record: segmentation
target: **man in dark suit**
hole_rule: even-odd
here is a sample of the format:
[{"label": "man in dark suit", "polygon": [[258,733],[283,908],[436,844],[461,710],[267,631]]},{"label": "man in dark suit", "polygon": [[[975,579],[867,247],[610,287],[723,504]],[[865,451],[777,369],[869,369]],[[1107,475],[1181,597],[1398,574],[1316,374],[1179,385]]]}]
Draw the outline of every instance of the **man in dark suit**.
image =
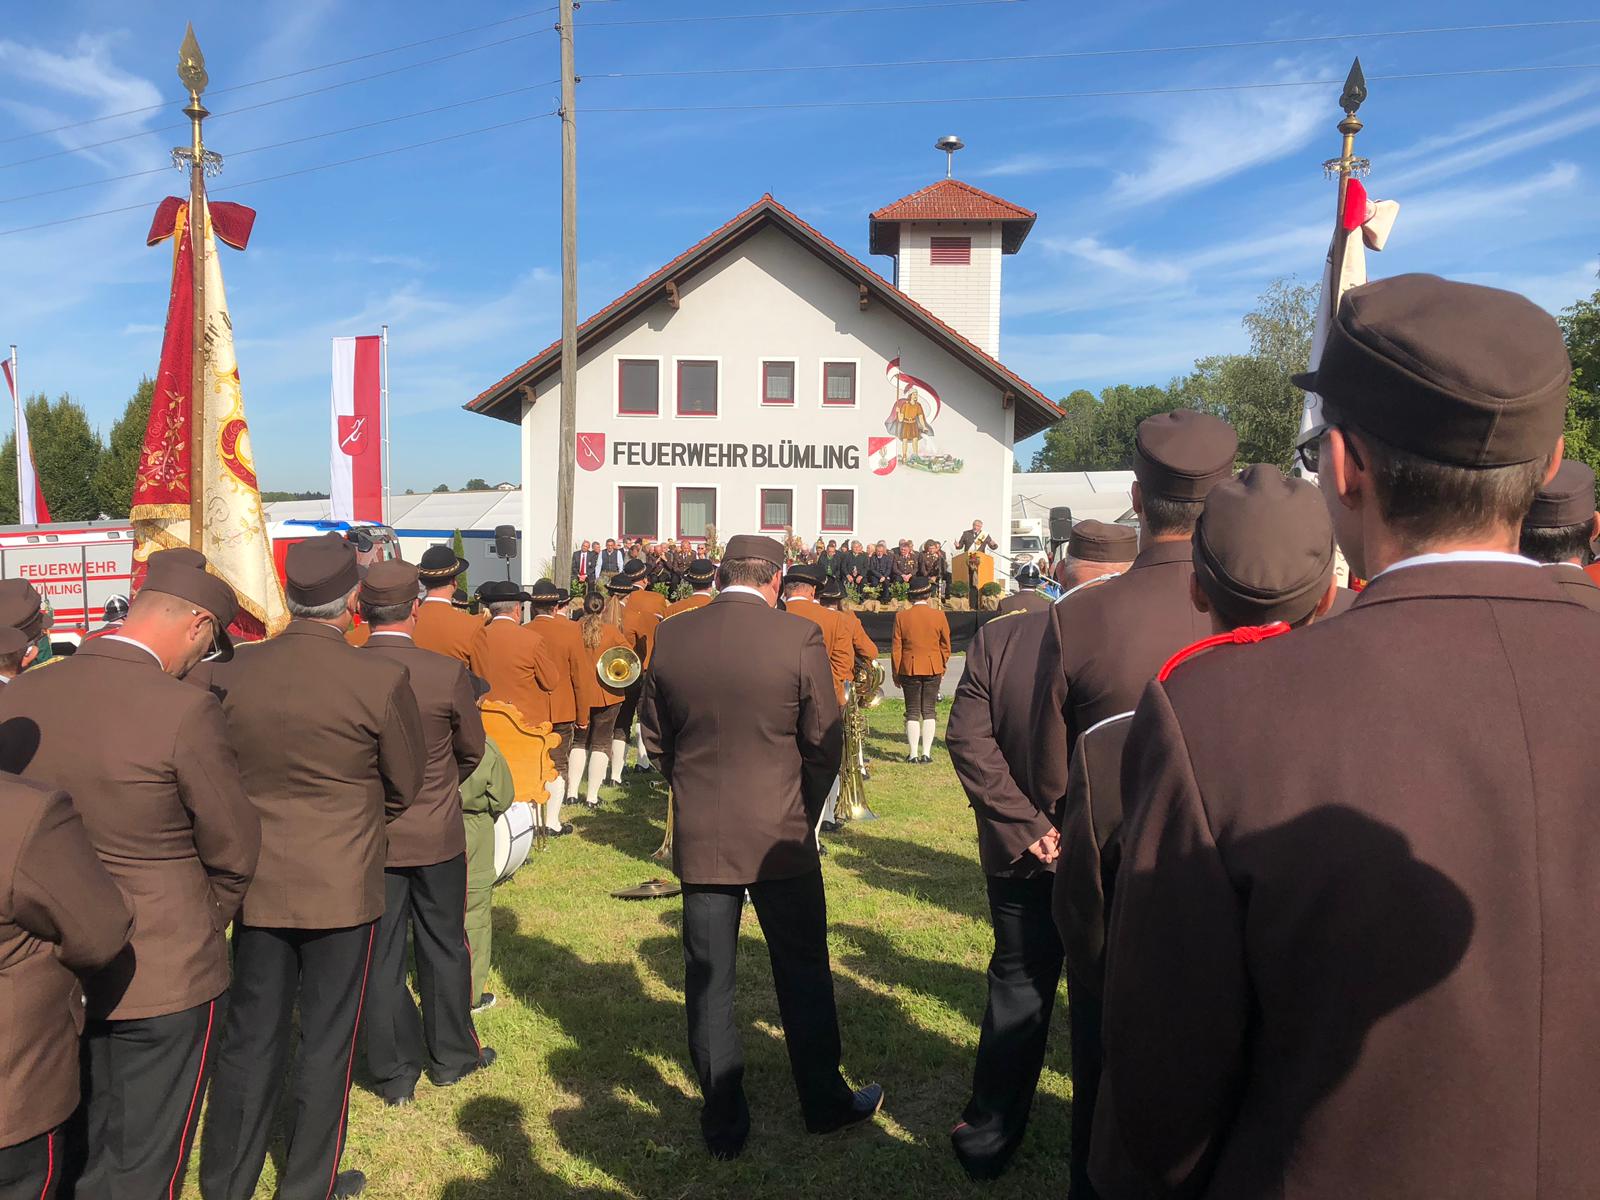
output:
[{"label": "man in dark suit", "polygon": [[645,743],[672,788],[674,869],[684,884],[683,931],[690,1052],[703,1094],[702,1133],[713,1156],[732,1159],[741,1153],[751,1124],[742,1083],[743,1059],[733,1006],[738,927],[747,890],[767,940],[779,1009],[807,1130],[827,1133],[870,1118],[882,1104],[882,1089],[875,1084],[853,1093],[838,1071],[841,1051],[826,937],[826,909],[814,828],[841,763],[842,727],[826,650],[816,625],[774,609],[784,548],[772,538],[742,535],[731,538],[719,571],[719,594],[711,604],[661,624],[641,711]]},{"label": "man in dark suit", "polygon": [[595,577],[599,556],[598,552],[594,550],[589,541],[585,540],[572,554],[571,567],[571,579],[587,582],[592,581]]},{"label": "man in dark suit", "polygon": [[263,854],[233,937],[235,979],[218,1054],[201,1155],[201,1185],[208,1200],[246,1200],[255,1193],[289,1056],[293,1012],[298,1005],[301,1036],[293,1070],[294,1099],[277,1181],[282,1200],[320,1200],[359,1193],[366,1181],[360,1171],[339,1172],[357,1027],[365,997],[377,923],[385,907],[385,827],[413,803],[425,779],[426,741],[405,666],[344,642],[357,602],[358,575],[354,548],[335,533],[291,545],[286,562],[288,606],[294,619],[280,636],[248,646],[214,675],[247,792],[262,821]]},{"label": "man in dark suit", "polygon": [[1001,614],[1019,611],[1024,612],[1042,612],[1050,607],[1050,600],[1037,591],[1042,581],[1042,576],[1037,567],[1029,564],[1018,569],[1014,577],[1018,591],[1001,599],[996,610]]},{"label": "man in dark suit", "polygon": [[1392,1196],[1579,1197],[1593,1194],[1600,1101],[1597,890],[1600,754],[1592,723],[1600,704],[1600,623],[1536,565],[1515,553],[1522,516],[1559,466],[1570,366],[1560,329],[1544,310],[1509,292],[1408,274],[1353,288],[1341,300],[1317,371],[1296,381],[1322,398],[1322,423],[1302,440],[1352,571],[1370,582],[1346,614],[1241,652],[1202,654],[1147,690],[1133,720],[1124,757],[1125,847],[1110,924],[1105,1007],[1105,1075],[1097,1111],[1116,1123],[1113,1144],[1140,1176],[1137,1190],[1105,1187],[1099,1119],[1092,1149],[1094,1179],[1113,1196],[1292,1196],[1299,1200]]},{"label": "man in dark suit", "polygon": [[1068,765],[1078,735],[1098,721],[1133,709],[1144,687],[1171,653],[1205,635],[1208,627],[1190,602],[1189,538],[1209,488],[1232,475],[1237,436],[1230,425],[1216,417],[1187,409],[1145,418],[1136,432],[1132,505],[1140,520],[1140,551],[1127,573],[1083,593],[1077,603],[1053,606],[1036,667],[1032,727],[1034,749],[1030,787],[1035,804],[1044,812],[1058,813],[1066,792]]},{"label": "man in dark suit", "polygon": [[597,569],[598,575],[607,576],[622,570],[625,560],[625,555],[614,537],[606,540],[604,547],[599,556]]},{"label": "man in dark suit", "polygon": [[[424,1067],[435,1086],[453,1082],[494,1061],[494,1050],[479,1046],[470,1011],[473,1002],[471,959],[465,936],[466,848],[460,786],[484,755],[485,733],[468,673],[460,662],[416,646],[411,637],[419,605],[417,568],[401,560],[370,566],[358,594],[363,619],[372,629],[366,649],[404,666],[421,718],[427,756],[423,785],[414,802],[387,827],[384,912],[379,921],[364,1023],[368,1064],[380,1094],[392,1107],[409,1104]],[[407,935],[413,942],[421,1016],[407,986]]]},{"label": "man in dark suit", "polygon": [[[245,793],[220,708],[211,693],[178,680],[220,641],[236,612],[236,598],[226,583],[198,567],[156,555],[121,633],[95,639],[62,663],[28,673],[0,689],[0,722],[10,722],[3,766],[72,795],[94,848],[134,910],[135,925],[128,947],[87,982],[82,1105],[67,1130],[64,1173],[84,1196],[165,1194],[182,1169],[193,1137],[197,1105],[230,977],[225,932],[246,891],[260,851],[260,825]],[[109,711],[117,714],[86,737],[85,716]],[[31,727],[38,742],[15,734]]]},{"label": "man in dark suit", "polygon": [[[0,1070],[0,1196],[48,1200],[61,1180],[62,1136],[59,1128],[78,1106],[80,1095],[80,1044],[84,999],[80,980],[105,966],[124,948],[134,920],[125,900],[102,864],[68,795],[6,774],[0,777],[0,1025],[7,1048]],[[19,630],[0,628],[0,647],[31,645]]]},{"label": "man in dark suit", "polygon": [[1579,460],[1565,460],[1553,480],[1539,491],[1520,529],[1520,553],[1551,568],[1560,584],[1571,598],[1591,609],[1600,611],[1600,586],[1584,569],[1594,562],[1593,542],[1600,533],[1600,514],[1595,511],[1595,473]]}]

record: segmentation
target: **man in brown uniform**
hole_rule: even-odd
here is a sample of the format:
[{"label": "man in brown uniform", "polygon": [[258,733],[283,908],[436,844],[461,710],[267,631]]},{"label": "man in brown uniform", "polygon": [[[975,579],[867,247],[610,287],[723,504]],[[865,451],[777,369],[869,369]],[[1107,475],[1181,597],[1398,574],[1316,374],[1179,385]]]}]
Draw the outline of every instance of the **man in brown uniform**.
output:
[{"label": "man in brown uniform", "polygon": [[[821,564],[800,564],[790,568],[781,578],[782,600],[784,611],[807,620],[819,627],[828,653],[836,701],[842,707],[845,695],[845,686],[853,675],[855,654],[849,628],[838,611],[825,608],[816,599],[817,592],[830,578]],[[831,833],[836,827],[836,804],[841,785],[836,779],[824,803],[819,829]]]},{"label": "man in brown uniform", "polygon": [[668,616],[702,607],[712,602],[716,573],[716,564],[705,558],[693,558],[682,573],[692,589],[691,594],[670,604],[663,616]]},{"label": "man in brown uniform", "polygon": [[1205,635],[1209,628],[1190,602],[1189,538],[1206,495],[1213,485],[1232,476],[1237,437],[1232,427],[1217,417],[1184,409],[1150,417],[1140,423],[1136,436],[1132,505],[1140,520],[1140,552],[1125,575],[1081,593],[1078,603],[1053,606],[1037,663],[1031,733],[1035,745],[1030,782],[1034,802],[1043,812],[1058,813],[1066,793],[1068,766],[1078,735],[1101,719],[1132,710],[1145,686],[1171,653]]},{"label": "man in brown uniform", "polygon": [[859,666],[863,660],[870,662],[877,658],[879,653],[875,644],[867,634],[858,616],[854,611],[843,607],[845,595],[844,585],[839,580],[830,578],[817,591],[818,599],[824,608],[836,614],[843,622],[850,636],[853,649],[853,666]]},{"label": "man in brown uniform", "polygon": [[455,606],[454,600],[457,581],[469,565],[448,546],[434,545],[423,552],[418,568],[419,579],[425,591],[416,619],[413,641],[419,647],[452,657],[469,666],[472,642],[483,625],[482,620]]},{"label": "man in brown uniform", "polygon": [[44,632],[45,615],[40,594],[30,583],[20,578],[0,579],[0,624],[18,629],[26,635],[30,642],[37,642]]},{"label": "man in brown uniform", "polygon": [[910,607],[895,614],[891,658],[893,677],[904,692],[906,709],[906,734],[909,746],[908,763],[932,763],[931,752],[935,734],[938,695],[951,653],[950,628],[944,613],[929,602],[933,583],[925,576],[913,577],[909,587]]},{"label": "man in brown uniform", "polygon": [[1592,469],[1578,460],[1564,460],[1552,482],[1541,488],[1520,529],[1520,553],[1550,568],[1571,599],[1600,612],[1600,585],[1583,569],[1594,562],[1592,543],[1600,533],[1600,514],[1595,511],[1595,475]]},{"label": "man in brown uniform", "polygon": [[731,538],[718,576],[722,588],[711,606],[663,624],[641,713],[647,744],[671,786],[674,811],[673,868],[684,884],[682,928],[690,1051],[704,1099],[700,1125],[709,1150],[721,1159],[740,1155],[751,1124],[742,1083],[743,1059],[734,1012],[735,959],[742,906],[747,890],[768,943],[782,1024],[807,1130],[823,1134],[872,1117],[883,1101],[876,1083],[853,1093],[838,1071],[841,1051],[828,951],[823,883],[814,832],[824,798],[839,774],[843,731],[821,634],[809,624],[774,611],[784,548],[772,538],[741,535]]},{"label": "man in brown uniform", "polygon": [[[1177,652],[1157,677],[1162,678],[1187,658],[1214,645],[1242,644],[1320,619],[1330,611],[1335,595],[1332,527],[1322,498],[1312,483],[1284,477],[1275,467],[1257,464],[1210,490],[1193,537],[1191,600],[1198,611],[1209,614],[1213,636]],[[1056,865],[1053,911],[1066,959],[1072,1047],[1073,1125],[1070,1173],[1072,1195],[1093,1198],[1088,1172],[1103,1056],[1101,1029],[1106,924],[1122,854],[1121,758],[1132,712],[1100,721],[1080,737],[1071,766],[1065,812],[1060,816],[1061,856]],[[1218,638],[1243,628],[1235,641]],[[1105,1134],[1114,1149],[1116,1134]]]},{"label": "man in brown uniform", "polygon": [[1124,573],[1131,565],[1139,550],[1139,532],[1125,525],[1088,519],[1074,523],[1068,542],[1066,553],[1054,568],[1053,577],[1065,594],[1099,577]]},{"label": "man in brown uniform", "polygon": [[[378,923],[364,1024],[368,1065],[379,1093],[391,1106],[409,1104],[424,1067],[435,1086],[454,1082],[494,1060],[494,1050],[479,1045],[469,1011],[476,999],[465,929],[467,882],[465,830],[460,787],[484,755],[485,733],[468,674],[460,662],[414,645],[411,635],[419,605],[417,567],[398,560],[369,567],[358,594],[364,621],[371,629],[367,650],[405,666],[421,719],[427,758],[422,787],[415,801],[387,827],[384,912]],[[407,986],[407,934],[413,942],[421,1016]]]},{"label": "man in brown uniform", "polygon": [[551,718],[554,732],[561,738],[551,757],[557,777],[547,784],[546,827],[552,832],[564,831],[561,816],[562,803],[569,791],[576,797],[578,790],[577,781],[569,779],[573,743],[579,721],[586,721],[591,695],[588,679],[595,678],[583,650],[582,637],[577,625],[559,612],[562,603],[560,590],[550,580],[540,579],[527,590],[531,617],[524,629],[542,640],[555,671],[551,700]]},{"label": "man in brown uniform", "polygon": [[0,624],[0,686],[4,686],[30,666],[37,657],[37,647],[20,630],[8,625]]},{"label": "man in brown uniform", "polygon": [[249,1200],[258,1182],[289,1057],[293,1013],[298,1004],[300,1039],[293,1069],[293,1103],[277,1178],[282,1200],[319,1200],[356,1194],[366,1183],[360,1171],[339,1172],[357,1028],[366,993],[377,920],[384,912],[385,827],[411,805],[423,783],[427,754],[421,721],[405,668],[381,655],[349,646],[342,640],[357,602],[356,550],[335,533],[288,548],[286,597],[293,620],[281,636],[250,645],[214,674],[246,789],[262,823],[262,859],[233,935],[234,981],[219,1050],[201,1155],[201,1185],[207,1200]]},{"label": "man in brown uniform", "polygon": [[[49,1200],[61,1180],[62,1140],[59,1128],[78,1106],[84,995],[80,980],[108,964],[125,946],[134,918],[99,858],[68,795],[8,775],[0,777],[0,1048],[0,1197]],[[0,649],[31,645],[19,630],[0,629]]]},{"label": "man in brown uniform", "polygon": [[[215,697],[178,679],[220,640],[237,607],[232,590],[221,580],[192,565],[169,561],[153,565],[120,633],[95,639],[61,664],[27,673],[0,690],[0,722],[9,723],[4,767],[72,795],[93,845],[134,911],[135,925],[129,947],[87,982],[83,1103],[67,1131],[65,1173],[85,1196],[163,1194],[182,1176],[220,1013],[217,1001],[230,985],[225,934],[257,866],[261,837]],[[85,737],[85,715],[107,710],[117,717]]]},{"label": "man in brown uniform", "polygon": [[1018,588],[1017,592],[1001,599],[997,607],[997,613],[1004,614],[1017,611],[1028,612],[1042,612],[1050,607],[1050,600],[1037,591],[1043,578],[1037,567],[1029,564],[1018,569],[1013,579]]},{"label": "man in brown uniform", "polygon": [[[642,668],[641,677],[626,693],[618,712],[613,736],[611,756],[611,782],[622,784],[628,743],[634,730],[639,701],[644,689],[657,629],[664,614],[664,607],[655,603],[665,598],[647,589],[642,563],[632,559],[608,583],[608,592],[624,598],[624,630],[633,640]],[[647,756],[641,740],[636,751],[637,763],[635,770],[642,772],[650,770]]]},{"label": "man in brown uniform", "polygon": [[1600,749],[1592,730],[1600,702],[1600,624],[1545,571],[1515,553],[1522,516],[1559,465],[1570,367],[1560,329],[1546,312],[1511,292],[1405,274],[1354,288],[1341,299],[1318,369],[1301,384],[1322,397],[1324,422],[1304,441],[1352,572],[1370,583],[1343,616],[1241,652],[1200,655],[1145,692],[1124,755],[1125,846],[1107,945],[1104,1079],[1099,1103],[1140,1186],[1112,1192],[1102,1176],[1098,1121],[1090,1171],[1110,1195],[1242,1197],[1586,1197],[1595,1193],[1595,1129],[1600,1126],[1600,995],[1593,983],[1600,942],[1593,898],[1600,893]]}]

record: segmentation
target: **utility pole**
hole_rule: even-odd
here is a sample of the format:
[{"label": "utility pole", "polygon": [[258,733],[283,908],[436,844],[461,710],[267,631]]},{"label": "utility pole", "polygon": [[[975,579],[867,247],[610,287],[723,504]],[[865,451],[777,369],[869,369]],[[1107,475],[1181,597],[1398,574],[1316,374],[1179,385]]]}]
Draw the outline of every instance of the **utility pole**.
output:
[{"label": "utility pole", "polygon": [[[577,180],[575,98],[576,83],[573,36],[575,0],[560,0],[561,121],[562,139],[562,324],[560,367],[560,397],[557,507],[554,572],[557,587],[570,587],[573,528],[573,495],[575,490],[577,269]],[[523,531],[527,543],[532,545],[533,530]]]},{"label": "utility pole", "polygon": [[177,166],[187,157],[190,172],[190,201],[188,211],[188,232],[192,262],[193,311],[189,437],[190,459],[189,482],[189,547],[204,550],[204,473],[205,421],[204,386],[207,326],[205,292],[206,265],[205,210],[205,175],[208,164],[202,138],[202,120],[209,115],[200,98],[208,82],[203,55],[190,24],[186,29],[176,73],[189,93],[189,104],[183,111],[191,120],[191,146],[173,151]]}]

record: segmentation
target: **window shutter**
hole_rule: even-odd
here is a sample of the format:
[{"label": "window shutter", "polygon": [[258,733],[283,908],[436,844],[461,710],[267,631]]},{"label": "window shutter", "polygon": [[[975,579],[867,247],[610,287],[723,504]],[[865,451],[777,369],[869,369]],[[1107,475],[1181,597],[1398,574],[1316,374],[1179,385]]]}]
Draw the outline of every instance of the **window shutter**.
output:
[{"label": "window shutter", "polygon": [[931,236],[930,241],[931,262],[935,265],[970,265],[971,257],[971,238],[967,236],[940,236]]}]

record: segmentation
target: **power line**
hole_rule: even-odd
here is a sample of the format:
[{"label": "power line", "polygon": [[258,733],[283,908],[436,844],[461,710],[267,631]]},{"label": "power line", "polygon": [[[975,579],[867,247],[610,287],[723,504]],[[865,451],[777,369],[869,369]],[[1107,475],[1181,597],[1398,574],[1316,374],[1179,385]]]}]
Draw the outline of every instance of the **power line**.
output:
[{"label": "power line", "polygon": [[585,30],[626,26],[720,22],[823,16],[910,12],[965,7],[1012,5],[1027,2],[1027,0],[934,0],[934,2],[890,6],[886,5],[829,9],[722,14],[675,17],[626,19],[618,21],[580,22],[577,27]]},{"label": "power line", "polygon": [[[467,137],[522,125],[538,120],[555,118],[556,113],[542,112],[520,118],[347,158],[229,184],[209,189],[210,194],[238,189],[335,168],[423,148]],[[148,201],[0,231],[0,238],[85,220],[150,208]]]}]

